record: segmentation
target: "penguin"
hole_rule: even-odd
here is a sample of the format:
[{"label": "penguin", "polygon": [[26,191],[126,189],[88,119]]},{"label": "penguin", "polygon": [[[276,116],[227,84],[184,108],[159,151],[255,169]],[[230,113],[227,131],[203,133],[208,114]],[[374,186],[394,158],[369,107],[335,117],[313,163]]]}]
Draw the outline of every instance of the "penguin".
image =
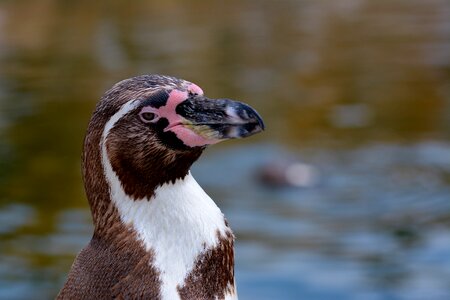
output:
[{"label": "penguin", "polygon": [[94,225],[93,236],[89,243],[77,256],[57,299],[160,299],[164,300],[207,299],[237,299],[234,275],[234,236],[222,212],[191,175],[190,167],[200,156],[207,146],[227,139],[244,138],[265,130],[263,120],[254,109],[243,103],[228,99],[210,99],[204,96],[203,90],[195,84],[175,77],[160,75],[143,75],[120,81],[106,92],[98,103],[87,128],[82,157],[82,175]]}]

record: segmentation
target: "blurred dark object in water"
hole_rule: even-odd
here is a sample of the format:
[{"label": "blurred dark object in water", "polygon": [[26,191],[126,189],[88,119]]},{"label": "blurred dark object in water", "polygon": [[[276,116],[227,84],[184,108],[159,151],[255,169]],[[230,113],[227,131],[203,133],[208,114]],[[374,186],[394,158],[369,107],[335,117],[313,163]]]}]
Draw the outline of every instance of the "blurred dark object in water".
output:
[{"label": "blurred dark object in water", "polygon": [[420,230],[419,228],[415,228],[414,224],[409,226],[407,225],[400,226],[392,229],[392,233],[395,238],[400,242],[403,247],[409,248],[420,242]]},{"label": "blurred dark object in water", "polygon": [[268,162],[258,169],[256,174],[259,182],[266,186],[274,188],[294,187],[299,188],[308,188],[316,185],[319,179],[319,174],[318,170],[315,166],[301,162],[295,159],[289,158],[279,159]]}]

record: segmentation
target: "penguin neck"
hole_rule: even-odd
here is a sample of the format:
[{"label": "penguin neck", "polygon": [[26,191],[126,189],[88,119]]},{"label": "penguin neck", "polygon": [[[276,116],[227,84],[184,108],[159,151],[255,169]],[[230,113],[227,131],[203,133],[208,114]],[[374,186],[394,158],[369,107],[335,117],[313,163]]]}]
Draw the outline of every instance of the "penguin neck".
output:
[{"label": "penguin neck", "polygon": [[167,257],[176,257],[176,255],[169,255],[170,251],[188,251],[199,252],[206,246],[211,247],[215,246],[219,236],[225,236],[228,230],[222,213],[214,202],[197,183],[189,172],[183,179],[179,179],[172,183],[167,183],[155,189],[152,198],[134,199],[125,193],[115,173],[107,166],[106,171],[107,181],[110,187],[111,201],[118,212],[122,223],[132,227],[143,244],[147,251],[153,250],[158,253],[166,252]]}]

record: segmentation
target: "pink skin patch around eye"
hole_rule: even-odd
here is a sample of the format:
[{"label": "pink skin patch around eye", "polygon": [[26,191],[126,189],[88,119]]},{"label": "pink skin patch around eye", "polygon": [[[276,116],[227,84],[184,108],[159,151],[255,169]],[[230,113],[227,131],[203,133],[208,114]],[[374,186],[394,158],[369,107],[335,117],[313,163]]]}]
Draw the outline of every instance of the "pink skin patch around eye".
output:
[{"label": "pink skin patch around eye", "polygon": [[191,84],[187,91],[173,90],[169,93],[169,97],[165,106],[162,106],[157,109],[149,107],[145,107],[141,112],[153,112],[168,120],[169,124],[164,131],[172,131],[186,146],[193,147],[202,146],[219,142],[221,140],[213,139],[208,139],[183,126],[184,118],[176,113],[176,106],[188,98],[188,91],[192,93],[203,95],[202,89],[195,84]]}]

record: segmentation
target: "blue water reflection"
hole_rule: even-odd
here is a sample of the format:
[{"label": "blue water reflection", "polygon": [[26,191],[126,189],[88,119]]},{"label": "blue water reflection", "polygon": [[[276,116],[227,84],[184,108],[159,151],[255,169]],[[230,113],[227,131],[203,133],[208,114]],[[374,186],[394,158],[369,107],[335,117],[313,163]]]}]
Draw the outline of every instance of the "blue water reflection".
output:
[{"label": "blue water reflection", "polygon": [[80,171],[80,153],[84,132],[92,110],[103,92],[118,80],[143,73],[157,73],[174,75],[198,83],[210,97],[227,97],[245,101],[261,113],[267,126],[265,133],[245,140],[229,142],[210,147],[191,172],[223,210],[236,234],[236,276],[240,299],[391,299],[450,300],[450,17],[450,2],[441,0],[376,0],[315,1],[305,0],[261,1],[90,1],[0,1],[0,299],[52,299],[63,283],[75,255],[88,241],[92,232],[91,219],[83,189]]},{"label": "blue water reflection", "polygon": [[[272,161],[290,155],[276,147],[260,145],[254,147],[209,154],[193,171],[203,185],[217,198],[223,198],[220,203],[233,226],[237,229],[238,245],[237,251],[238,281],[242,297],[251,299],[253,295],[259,295],[260,299],[273,299],[275,293],[282,291],[283,299],[295,299],[300,296],[309,299],[444,299],[450,296],[450,240],[445,222],[450,214],[450,189],[446,180],[450,172],[450,144],[429,142],[406,146],[388,145],[374,145],[352,150],[334,150],[330,153],[325,150],[303,151],[298,158],[315,166],[321,173],[318,185],[308,188],[276,188],[264,186],[259,180],[255,170]],[[221,173],[211,172],[220,168]]]}]

